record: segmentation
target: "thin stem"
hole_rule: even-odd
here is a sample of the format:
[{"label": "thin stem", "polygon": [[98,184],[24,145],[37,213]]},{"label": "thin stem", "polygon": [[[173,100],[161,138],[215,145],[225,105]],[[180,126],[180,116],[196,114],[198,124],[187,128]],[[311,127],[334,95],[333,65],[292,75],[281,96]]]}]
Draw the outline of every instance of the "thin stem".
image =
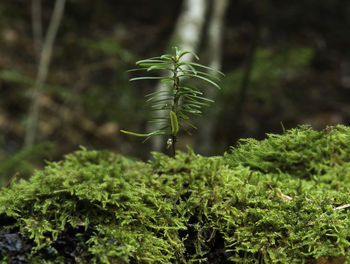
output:
[{"label": "thin stem", "polygon": [[[179,82],[178,73],[179,71],[178,60],[175,56],[173,59],[174,64],[173,79],[173,87],[174,91],[176,91],[173,96],[173,100],[172,111],[177,115],[178,108],[178,104],[179,98],[178,99]],[[176,147],[177,139],[176,135],[172,135],[171,140],[172,138],[172,155],[174,158],[176,151]]]},{"label": "thin stem", "polygon": [[172,148],[171,146],[172,152],[172,157],[175,157],[176,151],[176,143],[177,139],[176,135],[172,135],[171,140],[172,138]]}]

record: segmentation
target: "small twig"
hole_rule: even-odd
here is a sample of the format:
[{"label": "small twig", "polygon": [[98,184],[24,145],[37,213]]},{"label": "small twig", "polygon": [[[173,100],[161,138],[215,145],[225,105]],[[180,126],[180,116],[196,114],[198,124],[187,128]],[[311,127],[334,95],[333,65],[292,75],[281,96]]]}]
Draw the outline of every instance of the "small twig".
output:
[{"label": "small twig", "polygon": [[11,176],[7,183],[5,187],[7,188],[11,186],[10,185],[14,182],[17,181],[18,178],[20,174],[17,172]]},{"label": "small twig", "polygon": [[293,200],[293,198],[287,195],[283,194],[279,188],[276,189],[277,191],[276,195],[282,198],[284,200],[282,201],[288,202],[292,200]]},{"label": "small twig", "polygon": [[267,185],[271,190],[275,190],[274,189],[268,182]]},{"label": "small twig", "polygon": [[[282,198],[283,201],[288,202],[293,200],[294,199],[290,196],[283,194],[281,190],[279,189],[281,188],[277,188],[275,189],[268,183],[267,182],[267,187],[272,190],[276,190],[276,195]],[[311,202],[312,200],[308,198],[306,198],[304,199],[308,202]],[[350,205],[349,206],[350,208]]]},{"label": "small twig", "polygon": [[346,205],[339,206],[334,209],[337,209],[338,210],[350,208],[350,204],[344,204]]}]

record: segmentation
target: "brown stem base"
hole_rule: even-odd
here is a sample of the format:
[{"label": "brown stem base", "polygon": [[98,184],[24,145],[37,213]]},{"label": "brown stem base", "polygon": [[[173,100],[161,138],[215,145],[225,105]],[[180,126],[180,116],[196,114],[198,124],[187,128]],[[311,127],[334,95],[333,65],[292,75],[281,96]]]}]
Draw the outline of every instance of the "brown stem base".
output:
[{"label": "brown stem base", "polygon": [[172,157],[175,157],[176,151],[176,145],[177,137],[174,135],[173,134],[171,138],[172,140],[172,144],[171,148],[172,152]]}]

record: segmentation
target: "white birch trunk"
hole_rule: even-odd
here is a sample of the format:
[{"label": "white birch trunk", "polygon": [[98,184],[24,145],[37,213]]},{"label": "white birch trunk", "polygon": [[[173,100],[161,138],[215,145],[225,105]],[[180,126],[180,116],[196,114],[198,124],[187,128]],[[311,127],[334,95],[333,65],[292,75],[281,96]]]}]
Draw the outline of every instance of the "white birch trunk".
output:
[{"label": "white birch trunk", "polygon": [[[224,20],[229,0],[213,0],[213,6],[211,15],[208,27],[208,34],[207,45],[209,66],[216,69],[221,70],[222,64],[222,44],[224,25]],[[205,122],[202,123],[199,130],[198,142],[201,144],[198,144],[198,153],[207,153],[213,145],[213,136],[216,124],[215,116],[208,117],[207,117]],[[218,90],[210,86],[210,89],[206,89],[206,96],[211,99],[215,99]],[[214,71],[212,74],[216,74]]]}]

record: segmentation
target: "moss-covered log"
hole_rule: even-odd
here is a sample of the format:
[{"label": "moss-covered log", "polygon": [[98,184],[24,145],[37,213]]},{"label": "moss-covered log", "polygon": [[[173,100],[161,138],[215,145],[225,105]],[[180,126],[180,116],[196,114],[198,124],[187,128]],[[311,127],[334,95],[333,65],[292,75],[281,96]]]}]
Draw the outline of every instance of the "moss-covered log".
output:
[{"label": "moss-covered log", "polygon": [[174,159],[154,152],[154,159],[145,163],[107,152],[81,150],[66,156],[63,161],[48,164],[45,169],[38,171],[27,181],[13,182],[10,187],[2,189],[0,195],[0,263],[93,263],[350,263],[346,258],[350,244],[350,128],[343,126],[332,127],[318,133],[305,125],[285,132],[283,135],[270,135],[263,141],[243,140],[229,152],[219,157],[204,157],[191,152],[178,152]]}]

